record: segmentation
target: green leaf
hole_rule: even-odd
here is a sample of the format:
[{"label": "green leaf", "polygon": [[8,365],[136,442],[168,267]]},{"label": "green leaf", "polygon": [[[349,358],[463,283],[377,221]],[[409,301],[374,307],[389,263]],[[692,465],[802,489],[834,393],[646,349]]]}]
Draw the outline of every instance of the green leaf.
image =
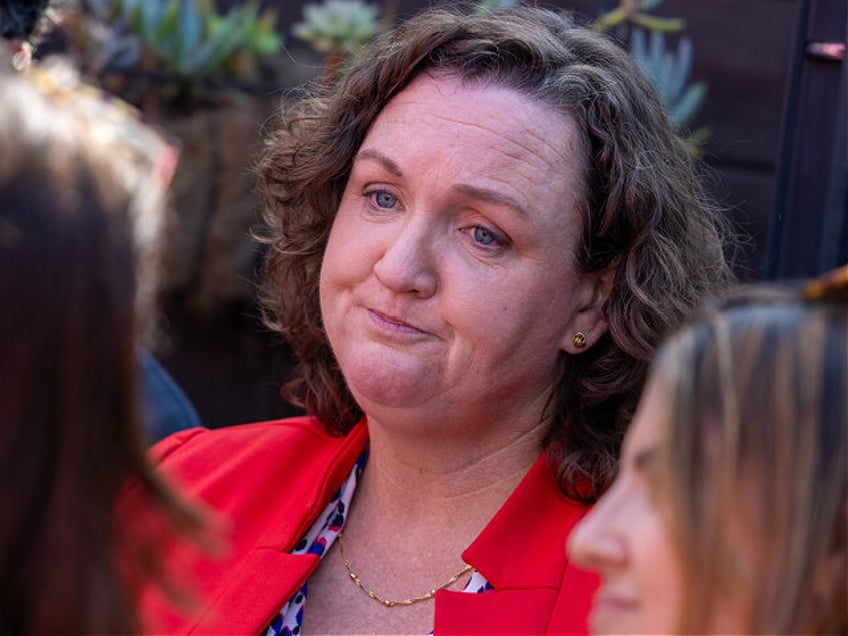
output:
[{"label": "green leaf", "polygon": [[707,141],[712,134],[712,129],[707,126],[703,126],[692,132],[687,139],[687,141],[693,144],[697,145],[701,145]]},{"label": "green leaf", "polygon": [[216,35],[224,26],[224,18],[217,14],[207,16],[205,23],[206,36]]},{"label": "green leaf", "polygon": [[166,6],[157,32],[155,42],[152,43],[159,58],[164,61],[167,68],[172,71],[179,71],[179,61],[178,44],[175,40],[177,35],[177,26],[179,14],[179,7],[178,0],[169,0]]},{"label": "green leaf", "polygon": [[[116,57],[119,50],[126,64],[137,63],[141,55],[130,56],[132,49],[125,45],[118,47],[114,41],[117,36],[138,43],[137,52],[143,47],[147,53],[146,58],[154,60],[156,64],[191,81],[193,75],[201,76],[219,72],[249,72],[257,68],[258,58],[275,53],[283,46],[282,36],[276,32],[276,16],[271,10],[261,13],[261,2],[257,0],[241,0],[224,16],[219,15],[214,0],[90,0],[97,11],[110,11],[111,20],[120,25],[120,29],[115,29],[108,42],[102,37],[96,43],[103,55]],[[100,22],[109,22],[100,17]]]},{"label": "green leaf", "polygon": [[241,7],[236,6],[223,18],[215,34],[210,36],[196,52],[192,59],[192,67],[194,71],[202,75],[209,75],[221,67],[243,39],[244,22],[242,17],[244,12]]},{"label": "green leaf", "polygon": [[623,5],[600,16],[594,23],[592,28],[597,31],[606,31],[622,24],[628,19],[628,14]]},{"label": "green leaf", "polygon": [[475,10],[475,13],[482,14],[482,13],[491,12],[512,7],[518,4],[519,0],[480,0]]},{"label": "green leaf", "polygon": [[267,9],[262,14],[257,22],[255,30],[251,37],[253,41],[253,50],[259,56],[263,56],[272,55],[280,51],[284,45],[284,38],[276,31],[277,19],[277,12],[272,9]]},{"label": "green leaf", "polygon": [[178,28],[176,34],[176,41],[175,52],[180,61],[181,66],[186,66],[190,57],[199,44],[202,33],[202,19],[194,4],[191,0],[181,0],[179,7],[179,17]]},{"label": "green leaf", "polygon": [[265,56],[272,55],[280,51],[284,44],[283,38],[278,33],[263,33],[256,33],[251,40],[251,51],[260,56]]},{"label": "green leaf", "polygon": [[132,31],[142,37],[143,29],[143,21],[142,14],[143,8],[141,4],[137,3],[133,4],[128,2],[129,5],[126,10],[127,11],[125,17],[129,27]]},{"label": "green leaf", "polygon": [[707,92],[707,85],[703,82],[698,82],[688,87],[682,97],[675,104],[670,114],[675,129],[680,129],[686,126],[696,115],[702,104]]},{"label": "green leaf", "polygon": [[668,78],[668,86],[669,92],[675,100],[680,97],[685,89],[691,71],[693,55],[693,49],[691,41],[688,38],[682,37],[679,42],[676,54],[674,58],[674,65],[672,72]]},{"label": "green leaf", "polygon": [[643,13],[635,13],[629,18],[633,23],[643,27],[652,31],[665,32],[678,32],[684,29],[686,25],[685,21],[681,18],[667,18],[655,16]]},{"label": "green leaf", "polygon": [[158,1],[149,1],[140,4],[140,15],[141,29],[140,33],[143,39],[147,42],[156,42],[160,24],[161,24],[164,16],[165,9],[162,3]]}]

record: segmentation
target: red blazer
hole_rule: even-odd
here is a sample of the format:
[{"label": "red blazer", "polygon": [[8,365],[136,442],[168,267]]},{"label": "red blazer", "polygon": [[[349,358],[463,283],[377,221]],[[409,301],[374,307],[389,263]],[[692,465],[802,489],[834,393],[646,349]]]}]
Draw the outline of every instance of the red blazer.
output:
[{"label": "red blazer", "polygon": [[[154,461],[193,497],[198,497],[229,521],[229,551],[219,559],[204,555],[190,546],[177,543],[166,555],[166,566],[192,588],[197,602],[192,611],[179,613],[157,589],[148,589],[142,598],[140,612],[147,633],[250,634],[260,633],[320,563],[317,555],[289,555],[290,550],[309,528],[352,469],[354,462],[367,444],[367,426],[361,421],[346,437],[330,437],[315,420],[305,417],[212,430],[190,428],[162,441],[151,450]],[[569,532],[586,511],[562,496],[544,458],[540,457],[501,509],[462,556],[496,588],[481,595],[441,590],[435,597],[435,634],[586,634],[586,619],[598,578],[571,565],[563,551]]]}]

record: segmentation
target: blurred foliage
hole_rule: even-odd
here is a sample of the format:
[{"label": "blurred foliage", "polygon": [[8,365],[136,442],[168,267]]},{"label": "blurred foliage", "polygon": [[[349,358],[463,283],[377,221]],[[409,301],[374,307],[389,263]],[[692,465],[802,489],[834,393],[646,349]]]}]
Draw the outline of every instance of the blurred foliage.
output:
[{"label": "blurred foliage", "polygon": [[600,31],[607,31],[613,28],[621,26],[628,22],[652,31],[665,32],[677,32],[685,28],[685,21],[679,18],[669,18],[657,16],[647,13],[659,7],[663,0],[621,0],[618,7],[600,16],[593,24],[594,29]]},{"label": "blurred foliage", "polygon": [[260,12],[258,0],[249,0],[232,8],[225,14],[219,14],[212,0],[81,0],[70,7],[73,13],[72,43],[86,73],[97,76],[112,73],[149,73],[166,78],[161,89],[164,100],[186,91],[186,85],[244,83],[255,81],[261,76],[263,59],[279,52],[283,46],[283,39],[276,30],[276,14],[272,11]]},{"label": "blurred foliage", "polygon": [[[683,18],[658,16],[650,12],[661,6],[662,0],[621,0],[617,7],[599,16],[592,24],[593,29],[602,32],[611,32],[623,42],[629,42],[631,55],[651,82],[664,105],[676,131],[683,132],[701,108],[708,88],[704,82],[689,83],[692,65],[693,47],[688,37],[680,37],[676,51],[667,48],[665,34],[682,32],[686,26]],[[378,32],[381,26],[390,24],[395,3],[385,3],[381,19],[379,7],[357,0],[325,0],[322,4],[306,4],[303,9],[303,21],[294,26],[293,34],[306,42],[316,51],[325,55],[325,71],[329,76],[335,73],[342,58],[356,53],[357,48]],[[520,0],[478,0],[477,12],[494,11],[519,4]],[[690,135],[687,139],[694,153],[710,134],[708,128],[701,128]]]},{"label": "blurred foliage", "polygon": [[479,0],[476,10],[479,13],[490,11],[495,11],[508,8],[515,6],[519,3],[519,0]]},{"label": "blurred foliage", "polygon": [[[316,51],[325,55],[324,66],[324,73],[327,78],[335,75],[343,59],[356,54],[357,49],[375,35],[380,29],[380,8],[359,0],[325,0],[322,4],[308,3],[302,8],[303,20],[295,24],[292,29],[293,34],[306,42]],[[390,22],[389,11],[393,11],[393,4],[387,3],[383,9],[384,19]]]},{"label": "blurred foliage", "polygon": [[694,49],[690,39],[682,35],[679,37],[676,50],[667,48],[666,34],[679,34],[686,28],[686,22],[681,18],[655,16],[647,12],[657,9],[663,0],[620,0],[619,6],[597,18],[593,24],[595,30],[603,32],[611,31],[621,40],[629,43],[631,55],[655,89],[669,116],[672,126],[678,133],[687,134],[686,140],[691,152],[698,157],[700,153],[699,147],[711,136],[709,128],[703,127],[688,133],[688,127],[701,108],[707,93],[706,82],[690,82]]},{"label": "blurred foliage", "polygon": [[[134,71],[170,78],[156,90],[159,101],[172,101],[186,94],[187,84],[197,93],[197,85],[249,83],[262,76],[262,61],[282,50],[283,38],[276,30],[276,17],[272,11],[260,11],[259,0],[246,0],[220,15],[212,0],[75,0],[79,13],[76,38],[86,72],[96,76],[115,72]],[[692,42],[681,34],[686,25],[682,18],[659,16],[654,13],[663,0],[619,0],[618,6],[602,14],[591,24],[596,31],[607,32],[628,45],[632,56],[654,86],[677,132],[684,132],[702,107],[708,89],[704,82],[690,82],[693,54]],[[325,58],[325,74],[333,76],[342,60],[355,53],[360,46],[393,22],[396,1],[388,0],[379,5],[360,0],[325,0],[303,5],[303,19],[293,26],[292,33]],[[518,4],[520,0],[477,0],[477,11],[493,11]],[[693,150],[709,136],[709,130],[703,127],[689,136]],[[676,46],[669,45],[669,35],[676,36]]]},{"label": "blurred foliage", "polygon": [[377,31],[380,8],[365,3],[360,0],[327,0],[322,4],[306,4],[303,8],[303,21],[295,24],[292,30],[295,35],[310,44],[316,51],[327,54],[343,51],[350,52],[357,46],[369,40]]},{"label": "blurred foliage", "polygon": [[652,84],[661,100],[665,104],[674,127],[678,130],[685,128],[697,113],[703,102],[707,89],[705,82],[687,83],[691,72],[693,49],[690,39],[684,37],[679,40],[677,51],[669,51],[666,47],[664,34],[660,31],[651,31],[648,35],[644,30],[637,27],[631,31],[631,53],[634,59]]}]

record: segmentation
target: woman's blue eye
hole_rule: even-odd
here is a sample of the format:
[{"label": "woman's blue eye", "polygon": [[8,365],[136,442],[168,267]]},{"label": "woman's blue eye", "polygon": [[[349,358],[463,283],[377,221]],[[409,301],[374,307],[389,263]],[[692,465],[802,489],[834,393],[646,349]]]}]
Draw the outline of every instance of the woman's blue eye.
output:
[{"label": "woman's blue eye", "polygon": [[379,191],[374,194],[374,200],[377,206],[381,208],[386,208],[386,209],[394,207],[396,205],[397,201],[396,197],[390,193],[386,191]]},{"label": "woman's blue eye", "polygon": [[473,229],[473,237],[475,241],[482,245],[488,246],[497,243],[498,241],[497,237],[488,229],[482,226],[475,226]]}]

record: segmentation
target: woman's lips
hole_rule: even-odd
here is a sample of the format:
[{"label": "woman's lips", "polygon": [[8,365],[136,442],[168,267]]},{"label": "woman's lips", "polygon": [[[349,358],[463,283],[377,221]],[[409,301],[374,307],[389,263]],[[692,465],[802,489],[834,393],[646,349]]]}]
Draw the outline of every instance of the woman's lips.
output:
[{"label": "woman's lips", "polygon": [[398,318],[373,309],[368,309],[367,312],[371,320],[374,324],[382,329],[399,334],[421,335],[425,335],[429,332],[427,332],[405,321]]},{"label": "woman's lips", "polygon": [[639,605],[636,600],[627,596],[608,592],[601,589],[596,593],[590,617],[590,622],[593,627],[593,631],[597,631],[606,632],[622,618],[622,615],[635,611]]}]

